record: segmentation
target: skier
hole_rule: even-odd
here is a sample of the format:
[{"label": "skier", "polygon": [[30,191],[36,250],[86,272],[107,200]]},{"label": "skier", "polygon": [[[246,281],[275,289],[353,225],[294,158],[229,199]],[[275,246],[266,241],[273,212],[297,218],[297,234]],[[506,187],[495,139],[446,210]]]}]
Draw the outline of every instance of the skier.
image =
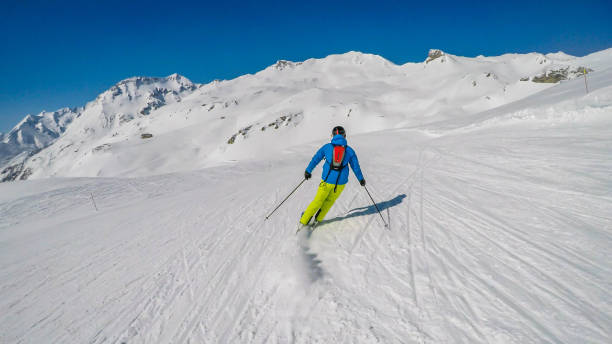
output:
[{"label": "skier", "polygon": [[312,171],[322,159],[325,159],[322,176],[322,180],[319,185],[317,193],[314,199],[303,213],[300,222],[300,229],[309,224],[314,215],[313,228],[326,217],[325,216],[342,192],[348,180],[349,170],[346,166],[350,165],[361,185],[365,186],[366,183],[361,171],[355,151],[347,145],[345,129],[340,126],[335,126],[332,131],[332,138],[331,142],[324,145],[318,150],[307,167],[303,175],[307,179],[311,178]]}]

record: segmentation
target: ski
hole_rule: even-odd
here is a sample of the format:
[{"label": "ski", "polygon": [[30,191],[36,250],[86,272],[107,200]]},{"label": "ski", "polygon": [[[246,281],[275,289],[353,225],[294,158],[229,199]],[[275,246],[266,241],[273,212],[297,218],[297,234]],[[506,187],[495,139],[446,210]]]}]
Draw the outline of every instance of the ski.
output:
[{"label": "ski", "polygon": [[305,228],[307,228],[311,233],[315,230],[319,223],[320,222],[315,221],[314,223],[310,224],[304,225],[300,223],[299,222],[298,227],[296,231],[296,235],[302,230]]},{"label": "ski", "polygon": [[296,235],[304,228],[308,226],[306,225],[304,225],[300,223],[299,222],[298,227],[295,233]]},{"label": "ski", "polygon": [[[307,227],[310,231],[312,233],[319,223],[316,219],[320,212],[320,209],[314,216],[310,218],[307,225],[305,225],[301,223],[298,224],[298,227],[296,231],[296,235],[303,229]],[[303,216],[303,211],[301,215]],[[315,219],[313,222],[313,218]]]},{"label": "ski", "polygon": [[315,221],[312,225],[311,224],[309,229],[311,233],[314,232],[314,231],[317,227],[319,224],[319,222],[315,220]]}]

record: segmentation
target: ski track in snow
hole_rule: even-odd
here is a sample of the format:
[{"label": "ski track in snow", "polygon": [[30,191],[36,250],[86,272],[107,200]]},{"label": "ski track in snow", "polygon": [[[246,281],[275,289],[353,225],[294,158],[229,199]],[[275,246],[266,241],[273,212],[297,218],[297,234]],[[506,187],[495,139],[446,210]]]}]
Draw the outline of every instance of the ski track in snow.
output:
[{"label": "ski track in snow", "polygon": [[[612,225],[611,139],[609,121],[590,126],[552,128],[524,125],[476,130],[434,138],[409,130],[383,131],[352,137],[370,188],[390,226],[386,229],[364,190],[352,179],[326,220],[314,232],[294,234],[300,212],[314,196],[317,182],[309,181],[266,222],[265,215],[292,189],[312,152],[302,148],[290,152],[282,167],[262,162],[243,162],[230,169],[224,167],[134,179],[70,179],[30,181],[1,186],[0,213],[0,343],[77,342],[100,343],[390,343],[609,343],[612,331],[610,236]],[[90,200],[92,193],[100,210],[96,212]]]}]

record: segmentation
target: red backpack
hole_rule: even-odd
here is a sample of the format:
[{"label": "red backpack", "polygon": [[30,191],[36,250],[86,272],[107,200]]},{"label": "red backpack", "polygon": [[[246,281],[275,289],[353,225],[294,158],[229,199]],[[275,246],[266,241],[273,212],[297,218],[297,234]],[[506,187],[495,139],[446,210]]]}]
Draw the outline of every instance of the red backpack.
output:
[{"label": "red backpack", "polygon": [[339,178],[342,170],[347,165],[343,165],[344,158],[346,150],[346,147],[341,145],[333,145],[332,161],[330,161],[330,168],[324,180],[326,182],[332,170],[338,171],[338,174],[334,189],[335,193],[337,188]]},{"label": "red backpack", "polygon": [[342,164],[344,159],[346,148],[345,146],[335,145],[334,144],[333,151],[333,155],[332,160],[330,165],[331,169],[338,171],[342,170],[343,166]]}]

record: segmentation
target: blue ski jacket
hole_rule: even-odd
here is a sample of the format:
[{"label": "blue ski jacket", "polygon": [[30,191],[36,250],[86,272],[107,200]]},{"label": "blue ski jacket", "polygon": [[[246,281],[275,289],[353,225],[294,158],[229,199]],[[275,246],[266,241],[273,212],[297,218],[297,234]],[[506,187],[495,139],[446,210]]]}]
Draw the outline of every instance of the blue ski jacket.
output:
[{"label": "blue ski jacket", "polygon": [[[359,164],[355,151],[347,145],[346,139],[341,135],[336,135],[332,138],[331,142],[324,145],[316,152],[306,169],[307,173],[312,173],[312,171],[318,164],[321,160],[325,159],[322,175],[322,180],[328,183],[333,184],[343,185],[348,182],[349,168],[347,167],[349,164],[358,180],[362,180],[363,176]],[[333,145],[341,145],[346,147],[343,163],[343,167],[341,171],[330,170],[330,163],[333,159]]]}]

